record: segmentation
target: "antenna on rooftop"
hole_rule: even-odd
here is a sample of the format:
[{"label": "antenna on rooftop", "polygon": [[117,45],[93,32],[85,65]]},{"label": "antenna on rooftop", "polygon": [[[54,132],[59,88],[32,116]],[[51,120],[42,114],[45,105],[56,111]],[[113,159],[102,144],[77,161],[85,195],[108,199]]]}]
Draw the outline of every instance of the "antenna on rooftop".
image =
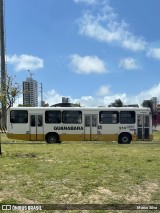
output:
[{"label": "antenna on rooftop", "polygon": [[29,69],[28,71],[30,75],[30,77],[31,79],[33,75],[34,75]]}]

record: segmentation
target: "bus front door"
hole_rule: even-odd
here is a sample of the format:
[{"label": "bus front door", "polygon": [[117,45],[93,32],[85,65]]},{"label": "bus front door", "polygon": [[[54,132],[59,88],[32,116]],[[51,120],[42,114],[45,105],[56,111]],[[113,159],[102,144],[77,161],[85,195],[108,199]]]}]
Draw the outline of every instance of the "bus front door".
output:
[{"label": "bus front door", "polygon": [[149,140],[150,138],[149,131],[150,123],[149,119],[149,115],[142,114],[138,114],[137,117],[137,140]]},{"label": "bus front door", "polygon": [[30,133],[29,131],[30,136],[30,140],[33,141],[40,141],[44,140],[44,136],[43,121],[43,115],[41,114],[30,114]]},{"label": "bus front door", "polygon": [[87,114],[89,115],[85,115],[84,121],[85,119],[84,136],[84,140],[87,141],[94,141],[98,140],[98,136],[97,121],[97,114]]}]

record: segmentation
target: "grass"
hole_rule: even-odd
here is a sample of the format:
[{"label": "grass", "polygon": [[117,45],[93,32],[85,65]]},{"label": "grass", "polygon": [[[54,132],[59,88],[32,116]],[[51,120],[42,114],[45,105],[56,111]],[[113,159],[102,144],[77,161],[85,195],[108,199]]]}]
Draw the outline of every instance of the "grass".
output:
[{"label": "grass", "polygon": [[[2,144],[2,150],[3,154],[0,158],[0,166],[1,170],[0,175],[0,203],[4,203],[11,204],[15,203],[20,204],[35,204],[39,203],[48,204],[83,204],[81,203],[95,204],[160,204],[160,198],[160,132],[154,132],[154,142],[135,142],[128,145],[121,145],[111,142],[64,142],[61,144],[49,144],[44,143],[40,144]],[[2,141],[8,141],[3,133]]]},{"label": "grass", "polygon": [[160,132],[158,131],[153,131],[153,141],[156,142],[156,141],[160,142]]}]

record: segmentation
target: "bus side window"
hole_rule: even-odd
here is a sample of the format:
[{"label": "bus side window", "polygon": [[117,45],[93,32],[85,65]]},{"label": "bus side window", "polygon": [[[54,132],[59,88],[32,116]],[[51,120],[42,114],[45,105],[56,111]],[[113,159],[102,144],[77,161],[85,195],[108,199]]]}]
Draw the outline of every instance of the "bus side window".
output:
[{"label": "bus side window", "polygon": [[119,122],[118,115],[119,115],[118,111],[100,111],[99,114],[99,123],[104,124],[117,124]]},{"label": "bus side window", "polygon": [[135,122],[135,111],[121,111],[120,114],[120,123],[123,124],[134,124]]},{"label": "bus side window", "polygon": [[86,115],[85,118],[85,127],[90,127],[90,115]]},{"label": "bus side window", "polygon": [[143,115],[138,115],[138,127],[142,127],[143,123]]},{"label": "bus side window", "polygon": [[28,123],[28,111],[26,110],[12,110],[10,113],[10,122],[13,123]]},{"label": "bus side window", "polygon": [[92,115],[92,127],[96,127],[97,125],[97,115]]},{"label": "bus side window", "polygon": [[61,123],[61,111],[55,110],[49,110],[45,112],[45,123]]},{"label": "bus side window", "polygon": [[30,123],[31,127],[35,127],[36,124],[35,119],[35,115],[31,115],[30,118]]},{"label": "bus side window", "polygon": [[145,116],[144,119],[144,127],[149,127],[149,116]]},{"label": "bus side window", "polygon": [[72,111],[70,110],[66,111],[68,110],[62,112],[62,119],[63,123],[75,124],[79,124],[82,123],[82,113],[81,111],[73,110]]},{"label": "bus side window", "polygon": [[38,115],[38,126],[40,126],[38,127],[43,126],[43,124],[42,115]]}]

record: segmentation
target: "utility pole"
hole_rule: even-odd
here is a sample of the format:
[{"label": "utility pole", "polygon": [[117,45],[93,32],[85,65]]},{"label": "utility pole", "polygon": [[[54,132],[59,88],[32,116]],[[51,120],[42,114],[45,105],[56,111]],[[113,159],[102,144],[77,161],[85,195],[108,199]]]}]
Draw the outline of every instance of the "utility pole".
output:
[{"label": "utility pole", "polygon": [[0,46],[1,62],[1,104],[2,106],[1,111],[2,109],[1,116],[1,123],[2,127],[6,127],[6,101],[7,103],[6,96],[6,76],[5,59],[5,44],[4,27],[4,0],[0,0]]},{"label": "utility pole", "polygon": [[[4,1],[2,0],[0,0],[0,55],[1,77],[1,88],[0,92],[1,98],[1,127],[6,127],[6,77],[5,60],[5,50],[4,27]],[[2,155],[1,140],[1,132],[0,135],[0,155]]]}]

